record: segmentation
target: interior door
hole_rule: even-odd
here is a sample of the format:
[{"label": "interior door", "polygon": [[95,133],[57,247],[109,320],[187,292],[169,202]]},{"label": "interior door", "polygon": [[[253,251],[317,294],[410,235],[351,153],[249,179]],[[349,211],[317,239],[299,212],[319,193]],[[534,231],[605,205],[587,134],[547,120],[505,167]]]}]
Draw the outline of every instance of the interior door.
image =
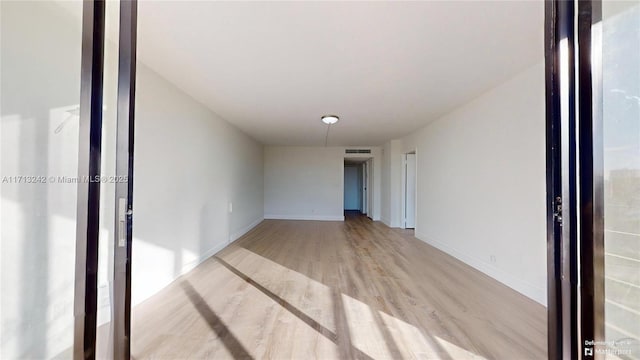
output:
[{"label": "interior door", "polygon": [[415,228],[416,198],[416,154],[406,154],[405,163],[405,200],[404,198],[405,208],[404,210],[405,216],[404,228]]}]

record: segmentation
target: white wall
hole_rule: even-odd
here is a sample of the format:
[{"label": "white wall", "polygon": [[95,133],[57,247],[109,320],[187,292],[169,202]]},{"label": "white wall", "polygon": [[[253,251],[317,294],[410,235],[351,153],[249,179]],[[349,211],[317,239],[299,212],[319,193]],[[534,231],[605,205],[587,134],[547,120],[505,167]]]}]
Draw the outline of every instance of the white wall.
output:
[{"label": "white wall", "polygon": [[[266,146],[265,151],[264,172],[265,199],[264,216],[269,219],[278,219],[343,220],[344,163],[345,155],[345,147],[304,147]],[[349,154],[348,158],[373,158],[373,220],[379,220],[381,204],[380,198],[381,184],[380,178],[382,173],[381,158],[381,149],[376,147],[365,147],[371,150],[371,154]]]},{"label": "white wall", "polygon": [[338,220],[343,220],[343,185],[344,149],[337,147],[266,147],[264,159],[264,218],[289,219]]},{"label": "white wall", "polygon": [[[400,153],[417,150],[418,192],[416,236],[467,263],[542,304],[546,304],[545,161],[544,65],[539,63],[415,133],[402,139]],[[392,178],[399,170],[393,165],[393,152],[386,168]],[[401,199],[401,194],[394,189],[386,190],[392,199]]]},{"label": "white wall", "polygon": [[187,271],[243,234],[262,220],[263,211],[263,146],[229,124],[142,64],[138,67],[136,117],[133,248],[133,289],[132,300],[135,304],[153,294],[181,274]]},{"label": "white wall", "polygon": [[401,211],[402,194],[401,193],[402,189],[401,185],[402,173],[402,153],[401,151],[402,141],[398,139],[394,139],[384,144],[382,152],[382,163],[383,171],[381,177],[382,186],[381,191],[382,193],[381,216],[380,220],[388,226],[393,227],[400,227],[402,214]]}]

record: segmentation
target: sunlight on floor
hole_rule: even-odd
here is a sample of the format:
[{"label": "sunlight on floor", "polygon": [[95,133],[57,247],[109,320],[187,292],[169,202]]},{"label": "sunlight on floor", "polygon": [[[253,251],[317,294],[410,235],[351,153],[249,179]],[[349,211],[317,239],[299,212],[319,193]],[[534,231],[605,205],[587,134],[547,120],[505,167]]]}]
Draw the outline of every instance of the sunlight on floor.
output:
[{"label": "sunlight on floor", "polygon": [[285,300],[292,306],[299,310],[333,333],[337,332],[332,307],[333,301],[331,288],[319,282],[241,247],[234,247],[232,252],[223,258],[246,276],[279,297]]},{"label": "sunlight on floor", "polygon": [[389,329],[390,334],[397,345],[400,352],[403,358],[433,358],[438,356],[437,345],[429,343],[418,329],[414,326],[380,311],[379,313],[385,326]]},{"label": "sunlight on floor", "polygon": [[[338,332],[347,331],[348,338],[355,351],[375,359],[389,359],[398,357],[411,358],[485,359],[477,355],[437,336],[426,338],[421,331],[415,326],[381,311],[377,311],[367,304],[343,293],[339,294],[338,298],[333,298],[331,288],[298,272],[292,270],[242,247],[234,247],[216,260],[225,265],[228,270],[254,286],[243,291],[244,295],[259,290],[287,311],[284,315],[296,323],[288,326],[310,328],[321,334],[323,329],[330,333],[324,335],[323,341],[332,340],[333,346],[337,345]],[[252,342],[243,339],[242,329],[236,330],[236,323],[229,321],[229,332],[238,337],[239,342],[248,344]],[[346,319],[346,327],[336,326],[335,319],[342,316]],[[291,338],[280,338],[279,342],[290,342]],[[345,313],[340,315],[335,314],[336,308]],[[343,304],[334,304],[339,299]],[[247,346],[248,352],[252,352],[252,348]]]},{"label": "sunlight on floor", "polygon": [[376,322],[374,318],[374,314],[369,306],[349,296],[342,294],[342,299],[345,313],[348,323],[348,328],[353,346],[375,359],[389,359],[393,358],[387,343],[389,340],[384,337],[382,330]]},{"label": "sunlight on floor", "polygon": [[453,359],[487,359],[464,349],[456,345],[437,336],[433,336],[436,340],[449,355]]}]

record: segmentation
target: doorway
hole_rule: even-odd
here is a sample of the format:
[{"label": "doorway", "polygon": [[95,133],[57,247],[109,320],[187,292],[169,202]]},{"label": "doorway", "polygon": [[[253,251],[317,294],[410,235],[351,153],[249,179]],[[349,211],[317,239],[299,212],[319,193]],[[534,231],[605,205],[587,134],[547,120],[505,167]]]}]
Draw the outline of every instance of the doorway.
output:
[{"label": "doorway", "polygon": [[416,154],[415,151],[408,153],[403,155],[403,167],[402,171],[403,179],[402,184],[403,186],[402,227],[406,229],[415,229],[416,215],[416,174],[417,176],[416,167]]},{"label": "doorway", "polygon": [[344,211],[357,211],[361,213],[363,212],[364,197],[363,180],[364,176],[363,163],[359,163],[354,161],[345,161],[344,168]]},{"label": "doorway", "polygon": [[345,158],[344,163],[344,183],[343,198],[344,196],[343,208],[345,212],[356,213],[359,215],[365,215],[371,218],[373,205],[371,189],[372,177],[372,168],[373,158]]}]

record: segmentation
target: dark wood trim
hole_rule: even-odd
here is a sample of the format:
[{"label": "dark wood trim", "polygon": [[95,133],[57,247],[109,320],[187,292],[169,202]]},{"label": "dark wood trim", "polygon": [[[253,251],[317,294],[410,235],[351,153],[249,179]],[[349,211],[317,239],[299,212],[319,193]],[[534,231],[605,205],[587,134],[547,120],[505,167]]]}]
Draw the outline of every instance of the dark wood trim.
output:
[{"label": "dark wood trim", "polygon": [[[118,78],[116,160],[116,178],[120,180],[116,183],[115,196],[116,207],[115,226],[115,233],[125,237],[124,242],[114,241],[114,302],[113,310],[114,342],[114,359],[130,359],[131,321],[131,277],[133,186],[134,125],[135,105],[136,65],[137,25],[137,0],[121,0],[120,6],[119,59]],[[124,201],[125,209],[119,207],[120,201]]]},{"label": "dark wood trim", "polygon": [[77,214],[76,237],[75,290],[74,299],[74,359],[96,359],[97,289],[100,208],[100,173],[102,130],[103,74],[105,15],[105,3],[101,0],[83,2],[80,112],[79,131]]}]

